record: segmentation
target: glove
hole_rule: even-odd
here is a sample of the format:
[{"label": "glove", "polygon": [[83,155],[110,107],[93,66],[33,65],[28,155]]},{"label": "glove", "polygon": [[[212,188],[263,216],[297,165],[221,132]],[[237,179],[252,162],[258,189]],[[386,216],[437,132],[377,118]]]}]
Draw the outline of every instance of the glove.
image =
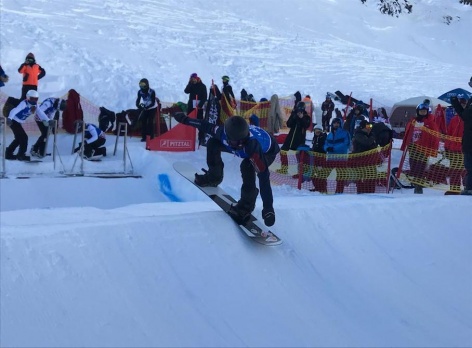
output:
[{"label": "glove", "polygon": [[29,75],[30,74],[26,73],[23,78],[23,82],[27,81],[29,76]]},{"label": "glove", "polygon": [[184,114],[186,113],[180,112],[177,113],[173,115],[175,116],[173,116],[176,121],[180,123],[186,124],[186,122],[188,118],[189,117]]},{"label": "glove", "polygon": [[139,103],[139,109],[142,109],[140,110],[145,109],[145,104],[141,103],[140,105]]},{"label": "glove", "polygon": [[327,147],[326,151],[327,149],[327,152],[333,152],[334,150],[334,148],[332,147]]},{"label": "glove", "polygon": [[83,143],[79,143],[78,145],[79,146],[74,149],[74,153],[78,152],[81,148],[82,144]]},{"label": "glove", "polygon": [[12,125],[13,121],[12,119],[8,118],[6,120],[7,125],[10,126]]},{"label": "glove", "polygon": [[49,127],[49,121],[47,120],[43,120],[42,122],[45,127]]}]

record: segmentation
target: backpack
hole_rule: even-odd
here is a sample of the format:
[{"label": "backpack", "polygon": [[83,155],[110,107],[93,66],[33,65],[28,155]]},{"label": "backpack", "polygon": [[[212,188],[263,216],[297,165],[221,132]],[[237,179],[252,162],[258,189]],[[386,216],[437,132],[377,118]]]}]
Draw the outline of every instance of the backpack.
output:
[{"label": "backpack", "polygon": [[21,101],[21,99],[19,99],[12,97],[8,97],[5,103],[2,111],[5,118],[8,118],[9,114],[11,110],[18,106]]}]

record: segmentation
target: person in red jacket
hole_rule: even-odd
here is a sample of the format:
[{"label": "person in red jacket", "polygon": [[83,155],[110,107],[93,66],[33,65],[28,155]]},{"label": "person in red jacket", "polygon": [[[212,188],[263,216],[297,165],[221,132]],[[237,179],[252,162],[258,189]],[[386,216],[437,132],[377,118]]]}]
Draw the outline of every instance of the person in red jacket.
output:
[{"label": "person in red jacket", "polygon": [[46,71],[38,64],[36,63],[34,53],[28,53],[23,64],[20,65],[18,72],[23,75],[23,79],[22,94],[20,99],[23,100],[26,98],[26,94],[29,90],[33,90],[38,91],[38,81],[46,75]]},{"label": "person in red jacket", "polygon": [[433,115],[429,113],[429,105],[425,104],[419,104],[416,109],[416,116],[408,123],[402,145],[400,150],[405,151],[408,147],[410,169],[409,176],[415,188],[414,193],[419,194],[423,194],[423,189],[426,185],[425,173],[428,157],[436,157],[439,146],[439,131]]}]

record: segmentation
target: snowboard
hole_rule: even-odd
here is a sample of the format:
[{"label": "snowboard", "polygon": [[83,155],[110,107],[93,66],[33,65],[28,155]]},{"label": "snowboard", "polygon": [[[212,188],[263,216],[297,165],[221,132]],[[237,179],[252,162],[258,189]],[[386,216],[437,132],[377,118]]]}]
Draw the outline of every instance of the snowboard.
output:
[{"label": "snowboard", "polygon": [[85,157],[84,158],[85,160],[92,161],[101,161],[103,156],[101,155],[95,155],[97,156]]},{"label": "snowboard", "polygon": [[[230,209],[232,204],[237,202],[236,200],[219,186],[215,187],[201,187],[195,184],[194,181],[195,175],[198,171],[194,168],[192,164],[185,162],[176,162],[172,165],[176,171],[202,191],[209,197],[225,212],[231,217],[228,212]],[[249,219],[245,224],[240,224],[233,220],[237,224],[247,237],[256,242],[264,245],[268,245],[272,246],[281,244],[282,240],[270,230],[252,214]]]}]

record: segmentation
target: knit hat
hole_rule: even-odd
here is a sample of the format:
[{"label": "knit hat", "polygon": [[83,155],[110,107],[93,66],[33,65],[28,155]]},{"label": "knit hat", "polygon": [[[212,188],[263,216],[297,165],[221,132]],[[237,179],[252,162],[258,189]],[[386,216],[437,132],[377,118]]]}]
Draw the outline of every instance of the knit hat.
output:
[{"label": "knit hat", "polygon": [[26,59],[30,58],[35,59],[35,58],[34,54],[30,52],[30,53],[27,54]]},{"label": "knit hat", "polygon": [[222,76],[222,80],[225,82],[229,82],[230,80],[230,79],[227,75],[223,75],[225,76]]},{"label": "knit hat", "polygon": [[316,129],[323,131],[323,127],[319,124],[317,124],[314,126],[314,130],[318,130]]},{"label": "knit hat", "polygon": [[190,76],[190,78],[198,78],[198,77],[197,73],[192,73]]},{"label": "knit hat", "polygon": [[362,120],[359,125],[359,129],[363,129],[370,125],[370,124],[371,123],[366,120]]}]

